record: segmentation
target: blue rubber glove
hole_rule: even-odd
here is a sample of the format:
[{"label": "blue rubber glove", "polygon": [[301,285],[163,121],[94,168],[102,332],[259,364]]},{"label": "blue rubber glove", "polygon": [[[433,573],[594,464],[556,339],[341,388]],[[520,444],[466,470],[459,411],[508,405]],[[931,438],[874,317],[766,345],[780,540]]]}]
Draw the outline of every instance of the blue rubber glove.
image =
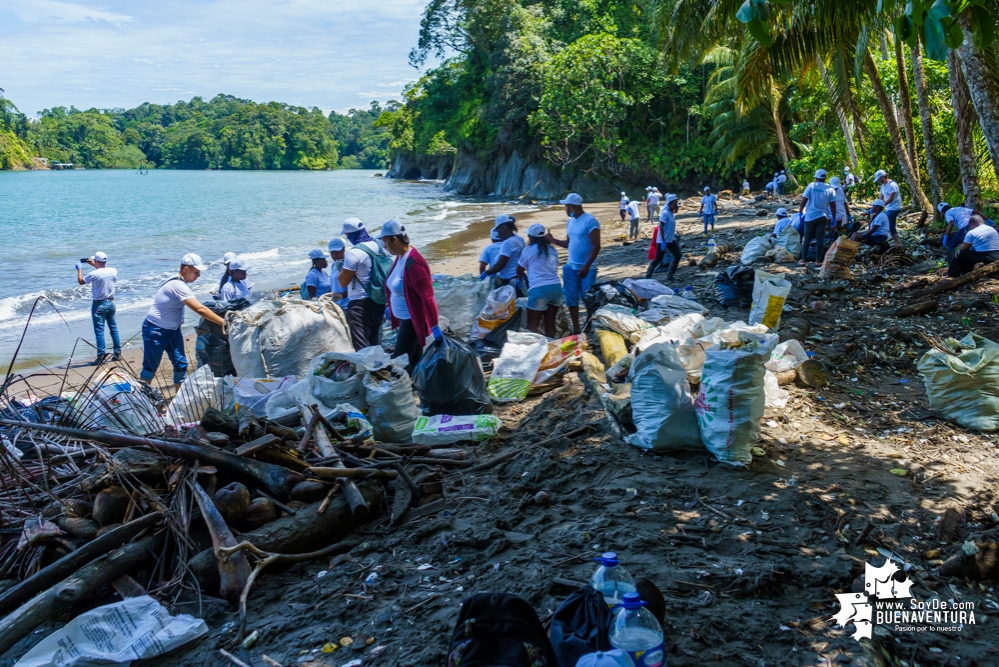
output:
[{"label": "blue rubber glove", "polygon": [[482,272],[480,275],[480,281],[485,280],[489,277],[489,274],[486,272]]},{"label": "blue rubber glove", "polygon": [[944,234],[942,241],[943,248],[944,246],[945,248],[948,244],[949,239],[948,235]]},{"label": "blue rubber glove", "polygon": [[82,269],[84,265],[80,263],[75,264],[76,271],[77,270],[82,270]]},{"label": "blue rubber glove", "polygon": [[443,339],[444,335],[439,326],[434,326],[431,330],[435,340],[439,341]]}]

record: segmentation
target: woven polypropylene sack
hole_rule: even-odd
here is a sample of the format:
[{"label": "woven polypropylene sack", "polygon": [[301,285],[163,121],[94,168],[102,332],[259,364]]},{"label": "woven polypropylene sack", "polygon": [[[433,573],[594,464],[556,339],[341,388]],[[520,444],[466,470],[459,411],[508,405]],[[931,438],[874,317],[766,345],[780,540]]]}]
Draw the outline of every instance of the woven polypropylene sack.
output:
[{"label": "woven polypropylene sack", "polygon": [[972,334],[958,341],[950,338],[947,342],[956,354],[949,354],[937,349],[931,349],[918,361],[917,368],[923,376],[925,388],[931,407],[946,419],[976,431],[991,432],[999,429],[999,345],[988,339]]}]

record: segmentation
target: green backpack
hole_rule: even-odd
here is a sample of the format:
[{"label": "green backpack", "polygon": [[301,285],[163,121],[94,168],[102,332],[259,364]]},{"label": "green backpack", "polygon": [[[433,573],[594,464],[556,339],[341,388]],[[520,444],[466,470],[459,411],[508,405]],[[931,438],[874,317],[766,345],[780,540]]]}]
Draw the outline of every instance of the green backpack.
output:
[{"label": "green backpack", "polygon": [[378,305],[385,305],[387,301],[386,289],[385,285],[394,262],[394,257],[374,251],[369,247],[361,243],[354,246],[367,254],[371,259],[372,267],[369,285],[364,288],[368,297]]}]

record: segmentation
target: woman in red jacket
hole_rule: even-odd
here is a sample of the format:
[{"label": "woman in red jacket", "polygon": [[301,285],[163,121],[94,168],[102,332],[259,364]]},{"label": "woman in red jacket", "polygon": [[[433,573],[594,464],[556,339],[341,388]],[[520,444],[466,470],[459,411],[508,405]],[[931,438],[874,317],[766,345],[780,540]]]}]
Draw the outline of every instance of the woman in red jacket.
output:
[{"label": "woman in red jacket", "polygon": [[392,219],[383,224],[377,237],[381,240],[388,252],[397,257],[386,281],[386,288],[393,328],[398,329],[394,356],[408,355],[407,371],[411,374],[422,355],[426,340],[438,325],[438,312],[433,290],[433,283],[429,265],[416,248],[412,247],[404,226]]}]

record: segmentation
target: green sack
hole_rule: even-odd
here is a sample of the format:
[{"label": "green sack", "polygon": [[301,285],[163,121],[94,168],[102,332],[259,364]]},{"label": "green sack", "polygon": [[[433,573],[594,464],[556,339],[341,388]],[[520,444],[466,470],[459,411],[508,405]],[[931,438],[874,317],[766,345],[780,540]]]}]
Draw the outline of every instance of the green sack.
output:
[{"label": "green sack", "polygon": [[989,432],[999,430],[999,344],[973,333],[960,340],[948,339],[945,343],[956,352],[952,355],[936,349],[929,350],[917,363],[917,368],[922,375],[931,407],[949,421],[955,422],[971,430]]}]

